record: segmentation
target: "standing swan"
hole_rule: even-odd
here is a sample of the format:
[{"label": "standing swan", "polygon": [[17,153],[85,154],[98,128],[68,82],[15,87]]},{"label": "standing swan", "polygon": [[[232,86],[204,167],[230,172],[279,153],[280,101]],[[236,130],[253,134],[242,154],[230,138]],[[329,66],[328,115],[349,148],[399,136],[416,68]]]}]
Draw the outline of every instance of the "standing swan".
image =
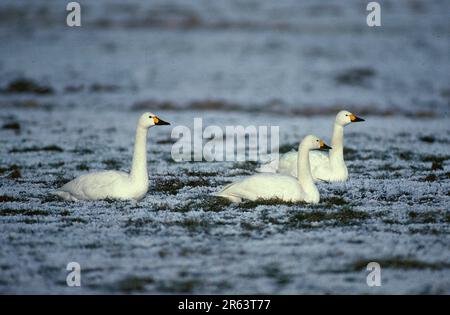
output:
[{"label": "standing swan", "polygon": [[[344,141],[343,137],[344,133],[344,127],[349,124],[355,122],[360,122],[365,120],[347,111],[343,110],[338,113],[335,120],[331,144],[332,148],[327,155],[321,152],[314,151],[310,153],[311,172],[315,180],[321,180],[331,182],[346,181],[348,178],[348,171],[344,160],[343,151],[343,145]],[[273,160],[261,166],[259,170],[261,172],[267,172],[271,173],[276,172],[297,177],[297,153],[293,151],[282,155],[279,159]]]},{"label": "standing swan", "polygon": [[320,195],[318,190],[314,183],[310,168],[309,153],[312,150],[325,149],[332,149],[317,137],[310,135],[305,137],[299,145],[297,169],[300,175],[298,179],[289,175],[271,174],[259,174],[248,177],[240,181],[230,184],[216,195],[224,197],[233,202],[240,202],[244,199],[248,199],[253,201],[259,199],[272,199],[277,198],[286,201],[294,202],[303,201],[309,203],[318,203],[320,199]]},{"label": "standing swan", "polygon": [[155,125],[169,125],[171,124],[162,120],[152,113],[148,112],[143,114],[139,119],[137,124],[134,151],[131,170],[130,174],[124,172],[114,171],[104,171],[82,175],[67,183],[54,193],[64,199],[73,201],[84,200],[96,200],[109,198],[114,199],[126,200],[130,199],[135,200],[139,200],[143,198],[147,192],[149,183],[147,169],[147,159],[146,144],[148,129]]}]

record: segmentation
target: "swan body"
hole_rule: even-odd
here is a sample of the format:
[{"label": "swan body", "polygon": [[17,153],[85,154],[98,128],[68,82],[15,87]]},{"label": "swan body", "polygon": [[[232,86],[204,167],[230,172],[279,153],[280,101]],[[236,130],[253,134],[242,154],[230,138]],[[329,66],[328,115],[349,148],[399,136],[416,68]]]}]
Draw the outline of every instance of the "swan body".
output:
[{"label": "swan body", "polygon": [[285,201],[289,201],[293,202],[305,199],[302,193],[302,190],[296,178],[290,176],[278,174],[257,174],[247,178],[244,180],[228,185],[217,195],[220,196],[225,197],[234,202],[239,202],[243,199],[246,199],[254,201],[258,199],[270,199],[277,198]]},{"label": "swan body", "polygon": [[309,151],[317,149],[330,149],[322,140],[310,135],[305,137],[299,145],[297,164],[298,172],[301,176],[298,179],[290,175],[274,174],[257,174],[246,178],[242,180],[228,185],[221,191],[217,195],[228,199],[233,202],[240,202],[245,199],[254,201],[260,199],[279,199],[288,202],[297,202],[302,201],[314,204],[320,202],[320,195],[318,190],[314,183],[310,169],[309,158]]},{"label": "swan body", "polygon": [[[311,151],[309,156],[312,175],[315,181],[319,180],[333,182],[346,181],[348,178],[348,171],[345,163],[335,163],[334,168],[331,164],[330,157],[325,153],[317,151]],[[295,166],[297,162],[297,151],[291,151],[281,156],[280,160],[273,160],[259,169],[263,172],[277,172],[281,174],[286,174],[292,176],[297,177],[297,169]]]},{"label": "swan body", "polygon": [[75,201],[82,200],[95,200],[111,198],[112,199],[120,199],[124,200],[131,199],[139,200],[144,197],[148,189],[148,179],[134,183],[131,177],[128,173],[116,171],[104,171],[82,175],[69,182],[60,188],[55,194],[67,200]]},{"label": "swan body", "polygon": [[[364,121],[364,120],[347,111],[340,111],[337,115],[335,120],[331,144],[332,148],[328,155],[322,152],[312,151],[309,154],[311,171],[314,180],[319,180],[331,182],[335,182],[346,181],[348,178],[348,171],[344,160],[343,151],[343,147],[344,141],[343,136],[344,126],[354,122]],[[298,176],[297,167],[297,162],[298,154],[294,150],[283,155],[279,159],[275,159],[261,166],[258,171],[262,172],[287,174],[288,175],[296,177]]]},{"label": "swan body", "polygon": [[152,113],[145,113],[140,117],[136,131],[136,137],[131,172],[130,174],[118,171],[104,171],[86,174],[82,175],[67,183],[57,190],[54,194],[66,200],[76,201],[81,200],[120,199],[118,200],[139,200],[143,198],[148,191],[149,183],[147,168],[146,142],[148,129],[155,125],[167,125],[170,124],[160,119]]}]

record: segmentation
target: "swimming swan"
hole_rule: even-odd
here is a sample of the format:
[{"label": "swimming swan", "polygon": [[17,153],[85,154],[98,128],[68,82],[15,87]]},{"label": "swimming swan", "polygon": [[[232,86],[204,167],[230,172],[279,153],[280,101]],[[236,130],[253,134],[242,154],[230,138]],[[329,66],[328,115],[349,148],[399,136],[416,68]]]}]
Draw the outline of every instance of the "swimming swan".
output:
[{"label": "swimming swan", "polygon": [[142,199],[148,191],[149,183],[147,169],[147,161],[146,142],[148,129],[155,125],[169,125],[171,124],[160,119],[154,114],[147,112],[140,117],[137,124],[134,151],[131,170],[130,174],[124,172],[114,171],[104,171],[82,175],[67,183],[54,193],[64,199],[73,201],[84,200],[96,200],[109,198],[114,199],[129,200],[127,199],[137,200]]},{"label": "swimming swan", "polygon": [[242,180],[228,185],[216,195],[226,198],[233,202],[240,202],[244,199],[252,200],[263,199],[272,199],[277,198],[282,200],[291,202],[304,201],[308,203],[318,203],[320,199],[319,191],[314,183],[310,168],[309,153],[311,150],[324,149],[332,149],[317,137],[310,135],[305,137],[299,145],[298,156],[298,163],[297,168],[300,175],[298,179],[289,175],[273,174],[257,174],[246,178]]},{"label": "swimming swan", "polygon": [[[314,151],[310,152],[310,159],[311,169],[314,180],[321,180],[331,182],[346,181],[348,178],[348,171],[344,160],[343,151],[343,146],[344,140],[343,138],[344,126],[354,122],[360,122],[365,120],[347,111],[343,110],[338,113],[335,120],[333,134],[331,144],[332,148],[329,152],[329,155],[321,152]],[[287,174],[292,176],[297,177],[297,152],[293,151],[282,155],[279,159],[275,159],[261,166],[258,171],[263,172]]]}]

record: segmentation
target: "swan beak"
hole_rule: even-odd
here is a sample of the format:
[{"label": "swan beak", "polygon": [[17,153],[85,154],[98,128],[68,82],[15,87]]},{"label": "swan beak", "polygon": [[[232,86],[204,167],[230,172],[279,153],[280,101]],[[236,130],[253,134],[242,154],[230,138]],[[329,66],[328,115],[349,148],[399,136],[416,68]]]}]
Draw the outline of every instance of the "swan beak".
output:
[{"label": "swan beak", "polygon": [[329,150],[333,148],[331,147],[326,144],[321,140],[320,143],[320,150]]},{"label": "swan beak", "polygon": [[364,119],[357,116],[353,114],[351,114],[350,117],[351,122],[360,122],[365,121]]},{"label": "swan beak", "polygon": [[157,125],[170,125],[170,123],[162,120],[155,116],[156,117],[153,117],[154,124]]}]

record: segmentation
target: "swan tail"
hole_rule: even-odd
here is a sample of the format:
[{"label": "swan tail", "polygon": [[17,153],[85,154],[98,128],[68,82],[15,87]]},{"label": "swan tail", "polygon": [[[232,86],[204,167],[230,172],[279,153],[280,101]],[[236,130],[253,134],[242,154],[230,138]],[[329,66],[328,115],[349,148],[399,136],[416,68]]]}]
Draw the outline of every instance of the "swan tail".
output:
[{"label": "swan tail", "polygon": [[69,193],[65,191],[57,190],[59,191],[55,191],[51,192],[51,194],[59,197],[65,200],[76,201],[77,199],[75,198]]},{"label": "swan tail", "polygon": [[242,198],[239,197],[235,195],[230,191],[228,190],[236,183],[231,183],[227,185],[222,189],[222,190],[216,193],[215,192],[215,196],[225,198],[231,201],[232,202],[238,203],[242,201]]}]

